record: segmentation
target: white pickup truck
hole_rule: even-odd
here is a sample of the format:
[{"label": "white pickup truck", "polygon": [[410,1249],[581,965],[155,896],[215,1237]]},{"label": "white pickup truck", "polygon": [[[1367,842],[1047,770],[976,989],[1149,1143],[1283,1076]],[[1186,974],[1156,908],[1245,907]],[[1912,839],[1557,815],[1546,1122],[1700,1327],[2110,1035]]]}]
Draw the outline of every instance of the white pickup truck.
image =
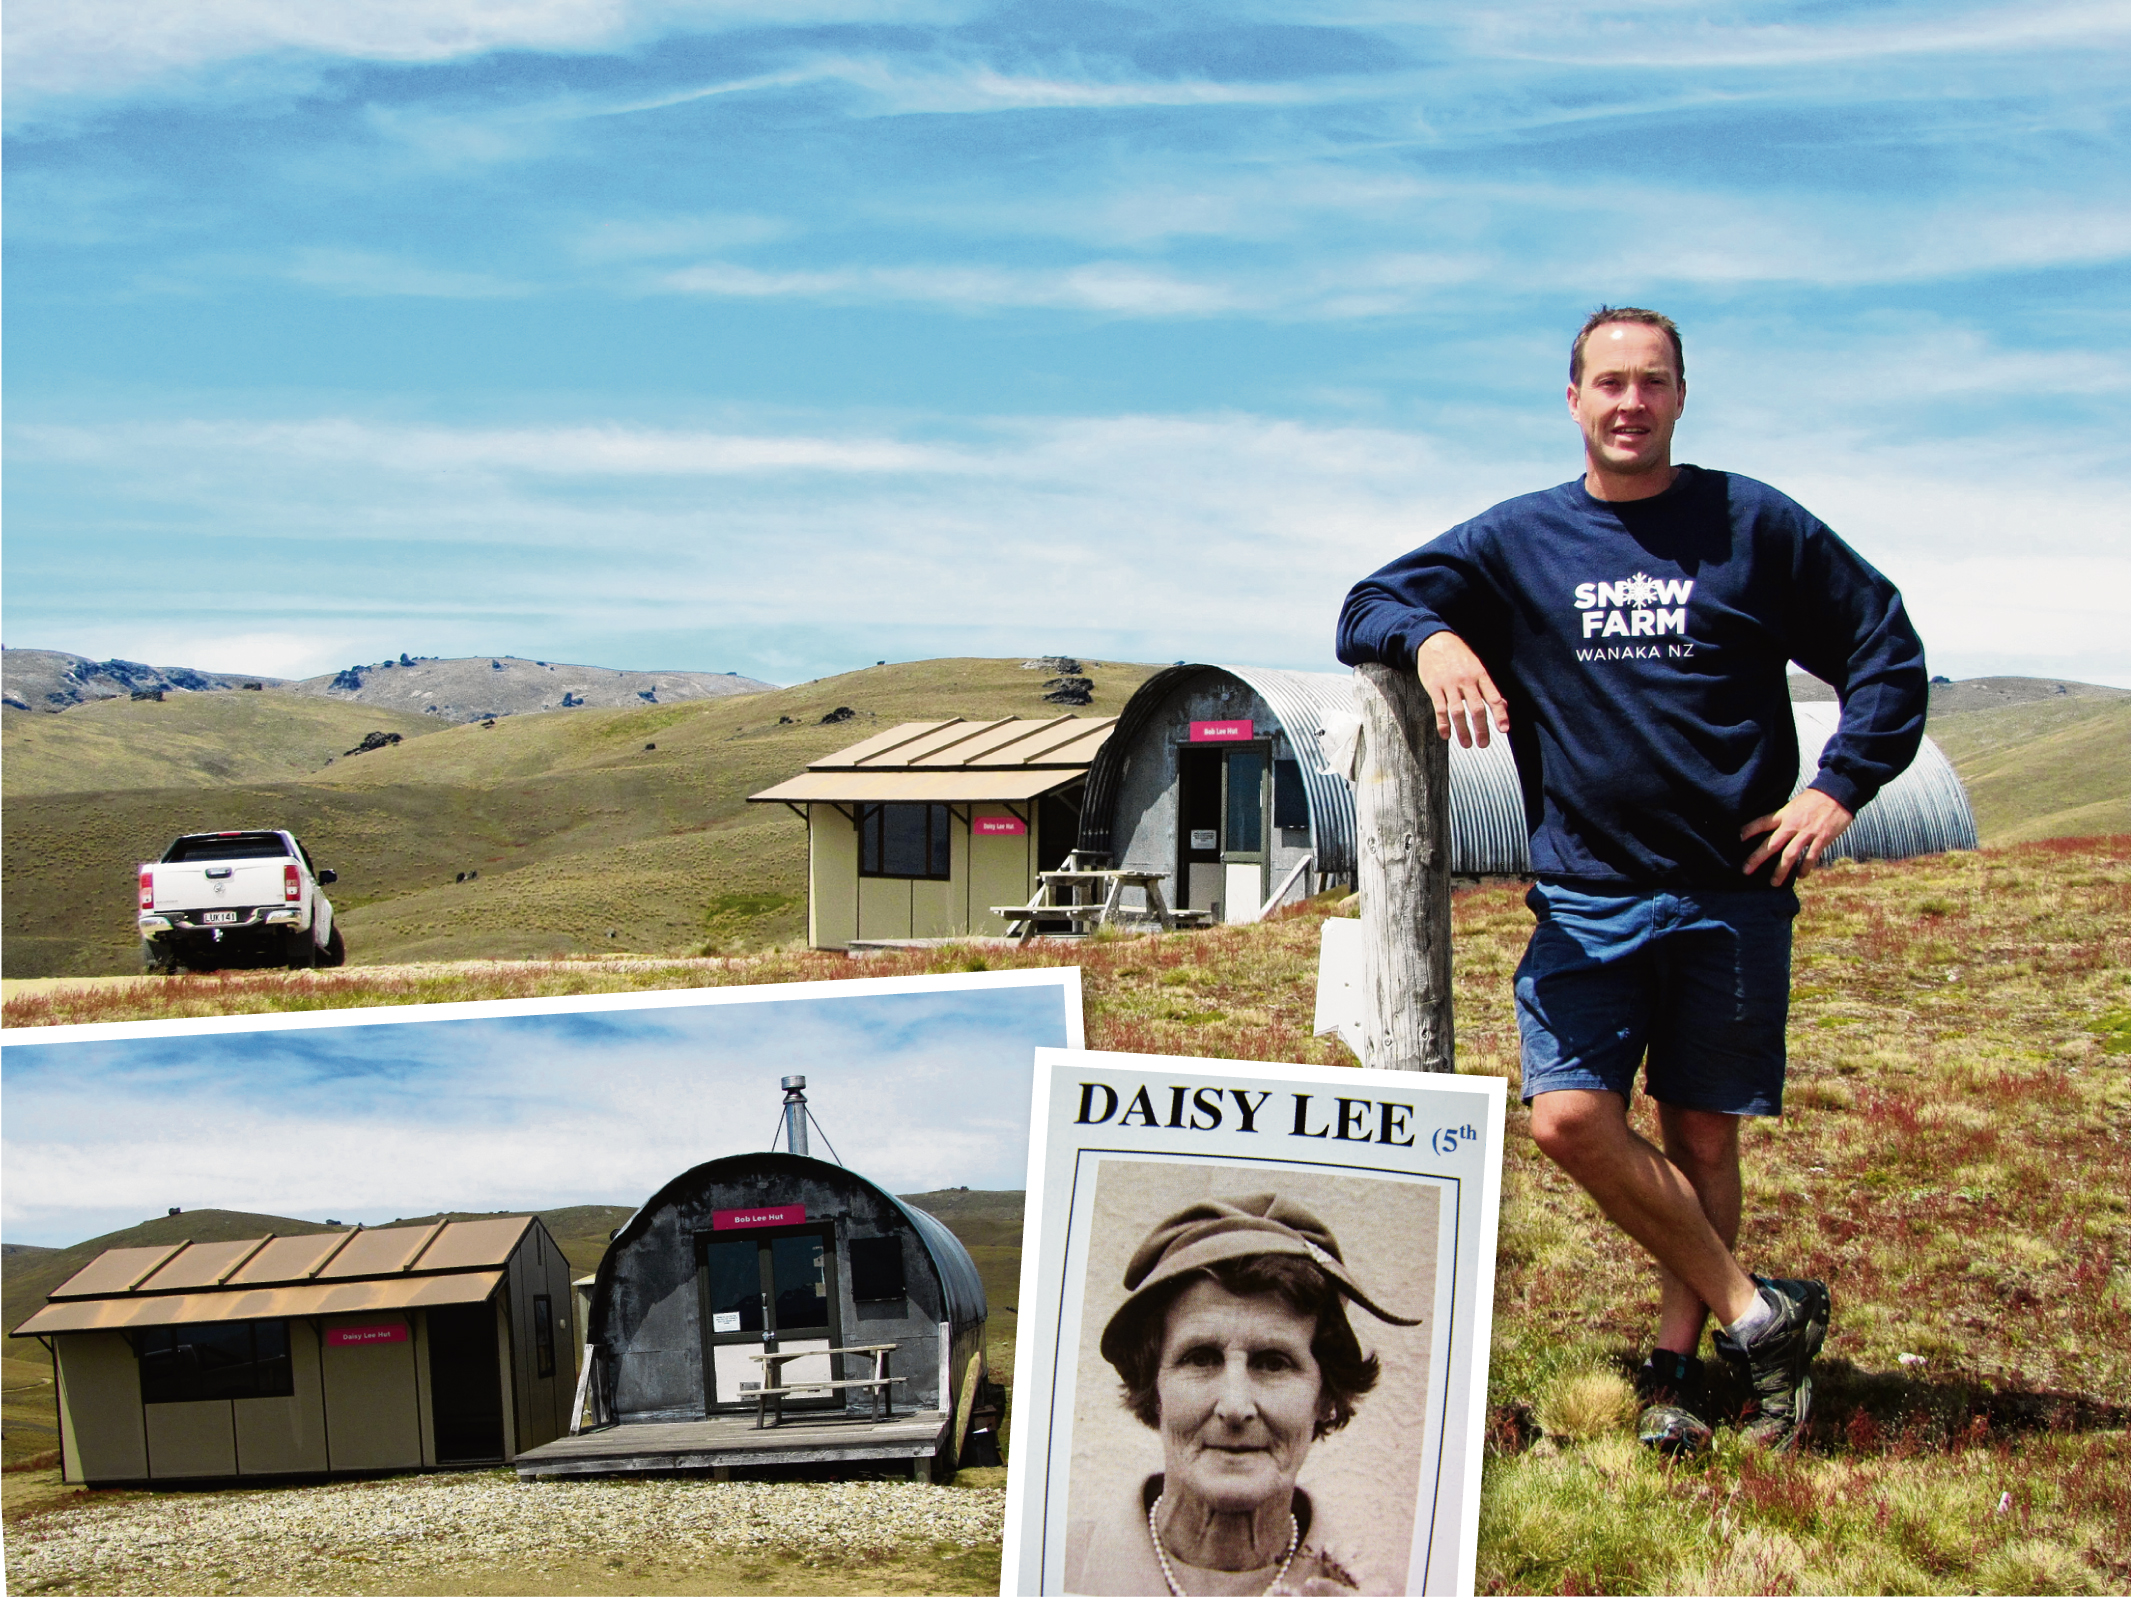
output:
[{"label": "white pickup truck", "polygon": [[346,949],[321,886],[337,881],[332,869],[315,869],[302,843],[285,830],[240,830],[180,836],[158,862],[141,864],[138,879],[138,919],[144,967],[149,973],[202,972],[236,966],[285,965],[290,968],[342,965]]}]

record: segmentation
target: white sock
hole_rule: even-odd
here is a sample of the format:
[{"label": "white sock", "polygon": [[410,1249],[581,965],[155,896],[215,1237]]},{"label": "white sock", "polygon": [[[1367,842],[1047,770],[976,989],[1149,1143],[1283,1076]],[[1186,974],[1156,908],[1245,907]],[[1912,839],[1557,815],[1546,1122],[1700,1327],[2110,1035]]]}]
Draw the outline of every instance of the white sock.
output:
[{"label": "white sock", "polygon": [[1725,1325],[1725,1333],[1743,1349],[1778,1317],[1777,1306],[1764,1291],[1757,1290],[1753,1304],[1733,1323]]}]

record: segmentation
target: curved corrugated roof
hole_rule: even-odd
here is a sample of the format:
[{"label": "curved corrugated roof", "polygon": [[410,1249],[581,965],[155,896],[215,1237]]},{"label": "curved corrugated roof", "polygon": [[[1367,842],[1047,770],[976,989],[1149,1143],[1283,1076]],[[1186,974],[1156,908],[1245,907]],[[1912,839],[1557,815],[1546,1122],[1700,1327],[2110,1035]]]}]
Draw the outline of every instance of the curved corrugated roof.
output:
[{"label": "curved corrugated roof", "polygon": [[988,1311],[987,1297],[977,1268],[961,1241],[937,1218],[891,1195],[887,1197],[909,1219],[924,1242],[940,1276],[950,1321],[957,1327],[987,1319]]},{"label": "curved corrugated roof", "polygon": [[[1253,690],[1279,720],[1301,763],[1320,875],[1354,872],[1356,825],[1352,785],[1326,765],[1318,738],[1330,713],[1356,714],[1352,674],[1185,663],[1149,677],[1121,710],[1114,733],[1090,767],[1079,845],[1087,851],[1113,852],[1114,815],[1125,759],[1163,701],[1185,681],[1205,673],[1225,674]],[[1928,737],[1913,764],[1860,813],[1828,858],[1892,858],[1976,846],[1975,826],[1964,789],[1942,752]],[[1519,875],[1530,871],[1528,835],[1518,771],[1508,742],[1499,738],[1484,748],[1449,747],[1452,872],[1458,875]],[[1792,706],[1801,756],[1800,787],[1817,767],[1817,756],[1838,725],[1838,705],[1797,703]]]},{"label": "curved corrugated roof", "polygon": [[689,1169],[662,1186],[615,1234],[597,1272],[593,1298],[596,1318],[605,1304],[614,1268],[624,1250],[679,1193],[721,1181],[734,1169],[761,1170],[765,1168],[798,1176],[812,1174],[868,1187],[909,1219],[921,1239],[940,1279],[947,1318],[957,1328],[987,1318],[987,1299],[976,1266],[963,1245],[943,1224],[847,1167],[809,1157],[771,1149],[721,1157]]}]

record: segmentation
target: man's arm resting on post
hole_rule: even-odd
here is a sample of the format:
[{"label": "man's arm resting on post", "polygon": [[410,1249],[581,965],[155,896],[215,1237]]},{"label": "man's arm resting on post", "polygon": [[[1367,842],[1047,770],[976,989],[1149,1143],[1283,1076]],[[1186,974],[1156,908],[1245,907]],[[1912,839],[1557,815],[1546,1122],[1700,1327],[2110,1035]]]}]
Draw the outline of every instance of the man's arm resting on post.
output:
[{"label": "man's arm resting on post", "polygon": [[1510,727],[1507,703],[1477,655],[1457,634],[1446,629],[1430,634],[1415,650],[1415,669],[1434,706],[1439,737],[1449,740],[1454,728],[1459,743],[1465,747],[1489,745],[1491,728],[1506,735]]}]

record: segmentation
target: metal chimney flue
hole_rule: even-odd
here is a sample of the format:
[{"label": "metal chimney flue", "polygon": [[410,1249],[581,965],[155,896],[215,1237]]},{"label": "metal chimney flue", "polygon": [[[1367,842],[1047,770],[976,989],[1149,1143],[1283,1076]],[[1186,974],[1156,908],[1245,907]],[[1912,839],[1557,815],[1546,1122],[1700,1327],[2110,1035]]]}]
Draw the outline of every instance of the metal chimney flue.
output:
[{"label": "metal chimney flue", "polygon": [[788,1151],[794,1155],[805,1156],[809,1154],[808,1139],[808,1113],[805,1093],[806,1079],[802,1074],[783,1077],[781,1085],[785,1092],[784,1117]]}]

